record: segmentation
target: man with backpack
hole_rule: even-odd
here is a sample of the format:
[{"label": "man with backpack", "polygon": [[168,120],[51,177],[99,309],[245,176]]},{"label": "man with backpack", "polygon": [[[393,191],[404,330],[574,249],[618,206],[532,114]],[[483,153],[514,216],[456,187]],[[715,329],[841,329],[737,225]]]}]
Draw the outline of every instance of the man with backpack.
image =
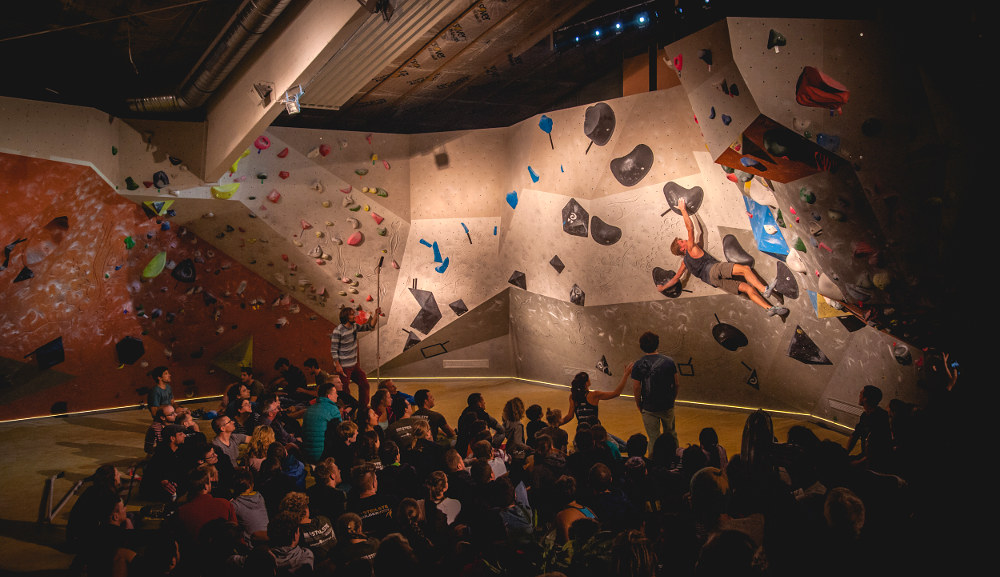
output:
[{"label": "man with backpack", "polygon": [[679,386],[679,375],[674,361],[669,357],[658,352],[659,336],[651,332],[646,332],[639,339],[640,349],[646,354],[634,363],[631,374],[634,395],[649,441],[649,446],[653,446],[657,438],[662,434],[669,434],[677,441],[677,435],[675,429],[674,404]]}]

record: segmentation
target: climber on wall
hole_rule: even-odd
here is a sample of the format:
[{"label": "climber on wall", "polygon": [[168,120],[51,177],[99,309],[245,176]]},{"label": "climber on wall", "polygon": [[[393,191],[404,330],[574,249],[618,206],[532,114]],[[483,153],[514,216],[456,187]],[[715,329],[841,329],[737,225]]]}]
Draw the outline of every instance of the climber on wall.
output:
[{"label": "climber on wall", "polygon": [[690,270],[692,274],[708,284],[731,294],[745,293],[752,301],[766,310],[768,315],[783,317],[790,313],[786,307],[769,304],[765,299],[769,297],[774,288],[774,284],[765,287],[762,281],[749,266],[727,262],[721,262],[707,253],[695,243],[694,228],[686,207],[686,200],[682,198],[678,203],[678,208],[681,212],[688,235],[687,240],[675,238],[671,245],[671,252],[677,256],[683,256],[683,260],[673,278],[661,285],[657,285],[657,289],[662,292],[677,283],[685,270]]}]

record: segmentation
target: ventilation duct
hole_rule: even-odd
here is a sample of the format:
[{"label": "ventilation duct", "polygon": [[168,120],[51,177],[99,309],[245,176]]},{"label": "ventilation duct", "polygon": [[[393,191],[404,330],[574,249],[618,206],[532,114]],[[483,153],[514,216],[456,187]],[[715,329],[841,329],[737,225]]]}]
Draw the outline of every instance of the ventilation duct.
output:
[{"label": "ventilation duct", "polygon": [[130,110],[136,112],[159,113],[171,113],[196,109],[205,103],[292,0],[248,0],[213,46],[189,75],[174,95],[128,99],[127,103]]}]

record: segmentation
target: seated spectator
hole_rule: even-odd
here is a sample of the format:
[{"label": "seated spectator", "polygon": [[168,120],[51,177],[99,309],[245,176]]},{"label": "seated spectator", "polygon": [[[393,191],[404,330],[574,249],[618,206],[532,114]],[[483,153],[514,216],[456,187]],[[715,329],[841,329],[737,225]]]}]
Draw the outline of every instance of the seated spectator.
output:
[{"label": "seated spectator", "polygon": [[210,466],[201,466],[191,471],[188,476],[189,486],[189,496],[187,502],[179,507],[177,511],[177,521],[181,530],[182,540],[191,543],[198,539],[202,527],[208,522],[214,519],[223,519],[228,522],[238,523],[234,507],[229,501],[211,496]]},{"label": "seated spectator", "polygon": [[300,519],[294,514],[287,513],[278,516],[271,520],[268,527],[268,543],[271,553],[274,557],[278,575],[289,576],[311,574],[314,568],[314,553],[301,545]]},{"label": "seated spectator", "polygon": [[253,474],[247,469],[238,469],[235,473],[235,495],[231,500],[239,525],[243,532],[244,538],[249,542],[266,538],[266,532],[269,520],[266,505],[263,496],[259,492],[255,491]]},{"label": "seated spectator", "polygon": [[323,458],[330,457],[334,459],[340,471],[349,471],[353,464],[355,445],[359,432],[358,426],[354,422],[348,421],[340,423],[336,428],[336,437],[332,439],[325,445],[324,449]]},{"label": "seated spectator", "polygon": [[360,516],[367,531],[372,535],[379,538],[384,537],[392,528],[392,520],[393,506],[397,499],[388,497],[379,493],[376,470],[371,464],[358,465],[352,469],[352,479],[355,492],[349,498],[347,507],[349,511]]},{"label": "seated spectator", "polygon": [[135,545],[131,543],[130,537],[132,526],[126,514],[124,503],[117,494],[104,492],[92,502],[98,523],[79,542],[80,550],[73,563],[74,568],[88,575],[111,575],[114,568],[124,566],[133,558]]},{"label": "seated spectator", "polygon": [[308,549],[313,553],[316,563],[324,562],[337,542],[331,523],[325,516],[310,511],[308,496],[304,493],[298,492],[293,492],[286,495],[282,500],[279,506],[279,515],[289,515],[298,519],[301,538],[299,545]]},{"label": "seated spectator", "polygon": [[212,427],[216,435],[211,444],[219,448],[229,461],[229,466],[234,467],[238,464],[239,458],[239,445],[248,443],[249,437],[244,434],[236,433],[236,423],[232,418],[226,415],[221,415],[212,420]]},{"label": "seated spectator", "polygon": [[494,478],[498,478],[507,474],[508,472],[504,459],[488,440],[478,440],[471,447],[474,459],[488,463],[492,469]]},{"label": "seated spectator", "polygon": [[500,423],[486,412],[486,402],[481,393],[471,393],[467,399],[467,406],[459,418],[457,428],[457,437],[455,447],[463,457],[467,454],[469,446],[473,441],[472,437],[475,422],[484,421],[488,428],[495,432],[502,432],[502,427]]},{"label": "seated spectator", "polygon": [[413,435],[413,426],[415,423],[424,420],[413,416],[415,408],[406,398],[401,395],[394,398],[392,403],[391,410],[392,414],[396,417],[394,421],[387,426],[386,435],[388,439],[396,443],[401,450],[406,450],[411,448],[414,440]]},{"label": "seated spectator", "polygon": [[292,365],[287,358],[282,357],[275,361],[274,370],[279,372],[280,376],[273,381],[273,385],[277,388],[279,395],[282,399],[282,407],[288,407],[307,404],[315,398],[316,394],[315,390],[310,390],[307,385],[307,379],[301,369]]},{"label": "seated spectator", "polygon": [[321,369],[316,358],[307,358],[303,364],[303,370],[307,378],[307,386],[315,386],[317,391],[317,396],[319,396],[318,390],[324,383],[333,383],[337,391],[337,403],[342,415],[342,420],[346,420],[352,417],[359,408],[359,403],[357,399],[350,395],[349,391],[345,388],[339,376],[334,376]]},{"label": "seated spectator", "polygon": [[243,398],[239,401],[233,410],[225,412],[234,422],[235,426],[234,433],[248,435],[252,432],[247,429],[247,425],[252,425],[253,405],[250,399]]},{"label": "seated spectator", "polygon": [[320,459],[324,451],[328,428],[337,426],[341,421],[341,415],[337,402],[337,390],[333,382],[326,382],[318,388],[316,403],[308,407],[303,418],[302,433],[303,440],[302,449],[302,455],[307,462],[315,462]]},{"label": "seated spectator", "polygon": [[448,485],[447,496],[464,503],[474,489],[474,484],[470,472],[466,469],[464,460],[455,449],[450,449],[444,454],[445,467],[445,471],[448,477]]},{"label": "seated spectator", "polygon": [[597,515],[589,508],[579,503],[576,498],[577,490],[577,484],[573,477],[565,475],[557,480],[554,486],[555,490],[554,495],[558,500],[559,505],[555,520],[556,543],[565,544],[570,538],[570,527],[576,522],[582,519],[588,519],[597,521]]},{"label": "seated spectator", "polygon": [[556,481],[566,473],[566,458],[564,454],[553,447],[552,439],[545,435],[536,436],[535,451],[532,460],[530,476],[530,500],[535,509],[546,519],[551,517],[556,511],[555,507],[558,500],[554,493]]},{"label": "seated spectator", "polygon": [[421,518],[425,519],[433,516],[428,511],[432,508],[444,514],[447,525],[452,525],[457,519],[462,508],[461,501],[446,496],[449,490],[448,477],[443,471],[434,471],[427,478],[424,484],[428,493],[428,498],[417,500],[421,513]]},{"label": "seated spectator", "polygon": [[174,406],[168,404],[155,409],[153,421],[146,432],[144,443],[144,450],[147,455],[152,455],[155,451],[156,447],[162,442],[162,435],[163,429],[166,425],[175,423],[176,413]]},{"label": "seated spectator", "polygon": [[379,489],[383,494],[401,497],[411,497],[415,496],[419,484],[416,469],[411,465],[401,463],[399,447],[392,441],[387,441],[380,447],[379,452],[382,468],[377,471]]},{"label": "seated spectator", "polygon": [[268,447],[276,441],[273,429],[268,425],[260,425],[254,431],[248,443],[248,448],[245,457],[246,463],[249,468],[254,471],[259,471],[261,465],[266,458]]},{"label": "seated spectator", "polygon": [[564,453],[567,453],[568,447],[569,436],[567,432],[560,427],[563,420],[563,416],[560,409],[550,409],[546,410],[545,417],[547,425],[538,430],[535,436],[542,435],[548,436],[552,441],[553,447]]},{"label": "seated spectator", "polygon": [[728,464],[728,458],[725,449],[719,443],[718,435],[712,427],[707,427],[702,429],[699,435],[699,442],[702,450],[705,454],[706,458],[706,466],[716,467],[721,470],[725,470]]},{"label": "seated spectator", "polygon": [[275,442],[268,449],[267,457],[261,466],[256,486],[264,497],[267,507],[269,518],[273,518],[276,514],[281,500],[287,493],[304,489],[304,467],[302,471],[302,487],[299,486],[298,479],[284,473],[283,465],[288,459],[290,455],[281,443]]},{"label": "seated spectator", "polygon": [[507,476],[491,482],[490,488],[492,505],[498,510],[505,529],[505,542],[522,545],[529,542],[534,530],[533,517],[533,512],[528,500],[524,485],[520,483],[515,487]]},{"label": "seated spectator", "polygon": [[433,441],[429,423],[425,421],[415,421],[412,426],[412,431],[414,440],[411,448],[402,452],[402,462],[415,467],[417,478],[425,478],[431,472],[435,470],[442,470],[445,466],[444,462],[445,448]]},{"label": "seated spectator", "polygon": [[526,408],[525,412],[528,422],[525,428],[526,444],[533,446],[535,436],[538,431],[546,426],[543,416],[543,408],[537,404],[532,404]]},{"label": "seated spectator", "polygon": [[525,453],[531,450],[526,442],[525,427],[521,422],[525,415],[525,408],[523,400],[518,397],[515,397],[506,402],[502,411],[502,424],[504,435],[506,440],[505,451],[510,454],[514,452]]},{"label": "seated spectator", "polygon": [[604,463],[597,463],[590,470],[588,476],[589,484],[593,494],[587,497],[585,501],[600,519],[602,528],[616,533],[627,529],[638,528],[639,518],[639,513],[623,492],[615,485],[612,471]]},{"label": "seated spectator", "polygon": [[316,483],[306,491],[313,511],[330,519],[338,519],[346,510],[346,494],[337,487],[341,484],[341,476],[340,471],[333,458],[328,457],[317,463],[312,471]]},{"label": "seated spectator", "polygon": [[357,441],[354,445],[354,456],[352,462],[352,467],[363,464],[370,464],[377,470],[382,469],[382,463],[378,453],[381,446],[380,436],[374,431],[367,431],[358,435]]},{"label": "seated spectator", "polygon": [[421,575],[420,567],[416,556],[408,541],[399,533],[393,533],[382,540],[376,553],[373,564],[376,576],[385,577],[407,574],[416,575]]},{"label": "seated spectator", "polygon": [[336,522],[336,534],[339,540],[335,555],[343,567],[350,567],[359,560],[371,563],[375,557],[379,543],[378,539],[366,535],[362,518],[356,513],[349,512],[340,516]]},{"label": "seated spectator", "polygon": [[371,398],[371,410],[376,416],[376,421],[375,426],[385,431],[391,422],[396,418],[393,414],[391,408],[391,395],[388,390],[383,388],[376,391]]},{"label": "seated spectator", "polygon": [[157,448],[144,470],[142,480],[140,484],[140,496],[144,499],[154,501],[171,501],[176,499],[184,481],[186,469],[181,448],[186,437],[184,429],[178,425],[167,425],[163,431],[164,440]]},{"label": "seated spectator", "polygon": [[449,439],[453,441],[448,444],[453,444],[456,434],[454,430],[450,427],[445,417],[440,413],[432,410],[436,403],[433,395],[428,389],[419,389],[414,396],[414,403],[418,408],[412,416],[426,420],[430,426],[431,436],[431,440],[435,442],[443,441]]},{"label": "seated spectator", "polygon": [[113,505],[120,492],[121,486],[121,475],[115,466],[110,464],[101,465],[88,479],[93,483],[79,497],[70,512],[66,528],[66,538],[71,550],[78,551],[92,537],[94,533],[107,519],[110,514],[108,506]]},{"label": "seated spectator", "polygon": [[[448,530],[443,514],[439,512],[435,515],[437,523],[426,519],[422,519],[420,506],[417,501],[411,498],[401,500],[394,517],[399,532],[410,544],[422,569],[427,569],[439,561],[444,552],[444,547],[436,546],[435,539],[444,545],[446,541],[446,534]],[[442,528],[440,534],[434,525],[438,525]]]}]

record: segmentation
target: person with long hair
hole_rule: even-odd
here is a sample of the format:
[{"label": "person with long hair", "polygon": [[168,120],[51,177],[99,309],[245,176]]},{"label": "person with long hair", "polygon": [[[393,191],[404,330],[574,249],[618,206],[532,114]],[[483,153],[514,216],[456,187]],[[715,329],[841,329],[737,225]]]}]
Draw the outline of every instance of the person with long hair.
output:
[{"label": "person with long hair", "polygon": [[559,425],[566,424],[576,416],[578,424],[586,424],[593,426],[600,424],[599,415],[599,401],[617,398],[622,392],[631,372],[632,363],[628,363],[625,368],[620,382],[612,392],[591,390],[591,384],[588,372],[581,372],[576,375],[571,383],[570,402],[569,408]]},{"label": "person with long hair", "polygon": [[246,463],[253,471],[260,471],[261,465],[267,456],[267,451],[269,446],[276,441],[274,431],[270,425],[260,425],[254,430],[248,445],[248,449],[245,455]]},{"label": "person with long hair", "polygon": [[502,411],[502,423],[507,445],[507,452],[517,451],[524,452],[530,449],[526,443],[525,434],[525,428],[521,421],[525,415],[525,406],[523,400],[518,397],[514,397],[506,402]]}]

